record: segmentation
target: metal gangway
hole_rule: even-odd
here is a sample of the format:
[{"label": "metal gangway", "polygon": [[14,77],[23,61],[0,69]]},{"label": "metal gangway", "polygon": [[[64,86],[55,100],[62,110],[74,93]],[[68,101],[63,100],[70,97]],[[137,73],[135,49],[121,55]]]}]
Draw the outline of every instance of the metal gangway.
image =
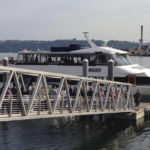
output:
[{"label": "metal gangway", "polygon": [[[49,118],[56,117],[75,116],[86,115],[124,113],[132,113],[134,110],[133,87],[131,84],[124,83],[83,77],[61,74],[32,70],[22,69],[10,67],[0,66],[0,88],[0,121],[24,120],[27,119]],[[32,89],[30,92],[28,87],[32,85]]]}]

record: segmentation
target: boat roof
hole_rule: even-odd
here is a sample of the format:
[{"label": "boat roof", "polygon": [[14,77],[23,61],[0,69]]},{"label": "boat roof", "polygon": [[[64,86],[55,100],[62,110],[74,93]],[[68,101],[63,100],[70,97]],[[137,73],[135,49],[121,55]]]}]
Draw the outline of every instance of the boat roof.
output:
[{"label": "boat roof", "polygon": [[20,51],[19,54],[60,54],[58,55],[65,54],[80,54],[78,55],[86,54],[90,54],[101,53],[105,53],[110,54],[108,53],[115,54],[115,53],[122,54],[127,54],[128,52],[121,50],[109,47],[96,47],[92,48],[86,48],[78,50],[71,51],[67,52],[56,52],[46,51],[36,50],[38,51],[26,50]]},{"label": "boat roof", "polygon": [[124,54],[128,53],[128,52],[117,49],[116,49],[109,47],[97,47],[93,48],[89,48],[80,50],[72,51],[70,52],[74,54],[75,54],[79,53],[77,54],[83,54],[90,53],[88,54],[97,53],[101,53],[99,52],[104,53],[108,53],[106,54],[111,53],[117,53]]}]

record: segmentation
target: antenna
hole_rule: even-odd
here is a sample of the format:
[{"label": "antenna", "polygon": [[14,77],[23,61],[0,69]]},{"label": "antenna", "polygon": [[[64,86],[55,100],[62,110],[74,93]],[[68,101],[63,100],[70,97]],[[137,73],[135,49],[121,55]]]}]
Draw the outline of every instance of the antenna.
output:
[{"label": "antenna", "polygon": [[85,38],[87,39],[89,36],[89,32],[83,32]]},{"label": "antenna", "polygon": [[89,35],[87,34],[90,32],[83,32],[85,38],[88,42],[91,47],[92,49],[92,47],[96,48],[97,46],[94,42],[89,39]]},{"label": "antenna", "polygon": [[105,47],[106,47],[109,41],[110,40],[103,40],[102,42],[102,46]]}]

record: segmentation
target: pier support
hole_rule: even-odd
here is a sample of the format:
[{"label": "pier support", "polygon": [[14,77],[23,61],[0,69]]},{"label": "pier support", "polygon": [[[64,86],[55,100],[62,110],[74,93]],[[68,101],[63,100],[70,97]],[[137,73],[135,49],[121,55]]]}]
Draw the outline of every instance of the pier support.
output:
[{"label": "pier support", "polygon": [[88,69],[89,63],[87,59],[84,59],[82,63],[83,65],[83,75],[84,77],[88,77]]},{"label": "pier support", "polygon": [[[6,56],[3,60],[3,66],[8,66],[8,58]],[[8,74],[7,73],[3,73],[3,85],[8,77]]]},{"label": "pier support", "polygon": [[110,59],[108,62],[108,80],[114,81],[114,60]]},{"label": "pier support", "polygon": [[8,66],[8,58],[6,56],[3,60],[3,66]]}]

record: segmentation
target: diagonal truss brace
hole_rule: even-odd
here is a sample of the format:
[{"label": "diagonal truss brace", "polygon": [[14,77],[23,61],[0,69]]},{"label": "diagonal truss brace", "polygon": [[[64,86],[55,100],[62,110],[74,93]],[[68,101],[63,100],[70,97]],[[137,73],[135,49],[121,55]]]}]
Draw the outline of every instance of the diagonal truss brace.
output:
[{"label": "diagonal truss brace", "polygon": [[16,85],[17,91],[17,95],[21,103],[23,115],[26,116],[27,114],[26,115],[26,110],[23,100],[22,95],[21,88],[19,84],[19,80],[18,79],[17,74],[18,73],[14,72],[14,80]]},{"label": "diagonal truss brace", "polygon": [[98,86],[98,96],[100,103],[100,108],[99,108],[102,112],[104,110],[103,107],[104,104],[103,103],[101,92],[102,92],[101,89],[101,87],[99,83]]},{"label": "diagonal truss brace", "polygon": [[[90,106],[89,111],[92,109],[93,103],[96,96],[98,85],[98,81],[96,82],[94,88],[95,86],[94,92],[93,92]],[[98,92],[98,94],[99,94],[99,93]]]},{"label": "diagonal truss brace", "polygon": [[13,75],[14,73],[14,71],[10,71],[10,72],[7,78],[5,84],[4,82],[4,87],[2,93],[0,97],[0,108],[2,104],[7,91],[10,83]]},{"label": "diagonal truss brace", "polygon": [[30,102],[29,101],[29,105],[27,109],[27,114],[28,116],[30,112],[32,107],[33,103],[34,100],[36,95],[39,88],[40,83],[41,83],[42,76],[41,73],[38,77],[35,87],[35,89],[33,91]]},{"label": "diagonal truss brace", "polygon": [[117,99],[117,103],[115,109],[115,110],[118,109],[120,100],[121,94],[122,84],[119,89],[119,91]]},{"label": "diagonal truss brace", "polygon": [[83,80],[81,79],[78,84],[77,91],[74,103],[73,108],[73,113],[75,111],[77,104],[77,103],[79,99],[80,92]]},{"label": "diagonal truss brace", "polygon": [[22,83],[23,91],[26,92],[27,91],[25,85],[23,78],[22,73],[20,73],[21,85]]},{"label": "diagonal truss brace", "polygon": [[64,82],[66,90],[66,92],[68,100],[69,112],[72,113],[72,108],[70,95],[68,86],[66,77],[64,81]]},{"label": "diagonal truss brace", "polygon": [[42,79],[43,83],[46,96],[47,104],[49,111],[50,115],[52,112],[52,108],[51,103],[49,97],[47,85],[46,80],[46,78],[43,74]]},{"label": "diagonal truss brace", "polygon": [[111,84],[110,82],[107,89],[106,97],[105,98],[104,108],[105,110],[108,102],[108,100],[110,92]]},{"label": "diagonal truss brace", "polygon": [[63,86],[64,81],[64,77],[62,77],[60,82],[57,94],[54,105],[52,113],[54,113],[56,109],[56,107],[58,103],[60,96],[61,91]]},{"label": "diagonal truss brace", "polygon": [[130,99],[131,87],[131,85],[128,90],[126,102],[125,107],[125,111],[127,109]]}]

